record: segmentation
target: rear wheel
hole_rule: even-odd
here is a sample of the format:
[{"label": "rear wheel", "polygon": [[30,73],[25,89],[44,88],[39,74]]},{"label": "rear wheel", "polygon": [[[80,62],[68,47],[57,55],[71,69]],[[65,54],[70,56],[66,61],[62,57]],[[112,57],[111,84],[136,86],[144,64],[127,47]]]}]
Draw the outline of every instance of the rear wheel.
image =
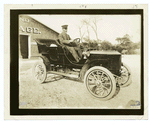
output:
[{"label": "rear wheel", "polygon": [[122,63],[121,68],[121,77],[120,75],[121,79],[121,82],[119,83],[120,87],[125,87],[131,84],[132,83],[131,74],[131,70],[130,69],[126,64]]},{"label": "rear wheel", "polygon": [[113,97],[116,91],[116,83],[113,75],[110,71],[103,67],[99,66],[95,66],[91,68],[86,72],[84,79],[84,82],[87,89],[89,93],[95,97],[100,99],[101,100],[107,100]]},{"label": "rear wheel", "polygon": [[43,62],[37,62],[33,65],[32,70],[32,74],[33,78],[36,82],[43,83],[46,79],[47,75],[46,70],[46,68]]}]

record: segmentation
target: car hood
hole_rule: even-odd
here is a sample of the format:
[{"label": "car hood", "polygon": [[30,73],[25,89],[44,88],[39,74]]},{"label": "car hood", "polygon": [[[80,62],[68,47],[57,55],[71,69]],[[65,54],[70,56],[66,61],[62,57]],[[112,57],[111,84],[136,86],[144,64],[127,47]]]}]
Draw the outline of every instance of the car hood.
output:
[{"label": "car hood", "polygon": [[99,54],[104,55],[102,54],[107,55],[121,55],[119,52],[115,51],[90,51],[90,54]]}]

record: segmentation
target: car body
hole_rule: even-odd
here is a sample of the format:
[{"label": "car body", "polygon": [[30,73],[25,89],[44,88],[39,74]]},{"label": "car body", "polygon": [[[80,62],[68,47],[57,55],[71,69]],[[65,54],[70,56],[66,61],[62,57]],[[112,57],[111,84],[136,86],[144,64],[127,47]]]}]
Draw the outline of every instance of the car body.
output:
[{"label": "car body", "polygon": [[[38,68],[43,74],[43,70],[45,72],[41,80],[37,79],[41,82],[44,82],[46,78],[47,73],[52,73],[65,76],[68,76],[68,70],[71,71],[77,69],[78,74],[78,78],[79,80],[84,82],[86,87],[88,90],[93,96],[98,98],[102,100],[107,100],[113,97],[116,91],[117,87],[124,86],[128,86],[131,82],[131,73],[128,67],[123,64],[121,60],[121,55],[119,52],[115,51],[110,51],[90,50],[85,50],[83,46],[82,49],[83,54],[82,59],[78,62],[76,62],[71,53],[67,50],[66,46],[60,44],[59,40],[43,39],[36,39],[35,41],[36,41],[38,46],[39,56],[43,60],[43,64],[35,64],[33,69],[33,73],[36,74],[35,70],[37,66],[42,65]],[[95,86],[91,88],[89,84],[93,82]],[[124,80],[123,81],[124,73],[126,70],[126,75]],[[101,94],[98,92],[103,90],[103,95],[98,95]],[[40,68],[43,67],[42,71]]]}]

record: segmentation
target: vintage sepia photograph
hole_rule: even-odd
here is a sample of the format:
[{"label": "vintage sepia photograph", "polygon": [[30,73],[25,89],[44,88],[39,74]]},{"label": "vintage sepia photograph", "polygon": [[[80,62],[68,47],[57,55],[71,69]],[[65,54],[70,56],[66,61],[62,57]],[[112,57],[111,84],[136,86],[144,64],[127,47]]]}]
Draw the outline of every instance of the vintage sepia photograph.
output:
[{"label": "vintage sepia photograph", "polygon": [[140,69],[141,63],[140,59],[141,45],[141,15],[19,15],[19,82],[19,108],[71,108],[116,108],[123,109],[127,108],[130,109],[140,109],[141,105],[140,94],[141,85],[140,80]]},{"label": "vintage sepia photograph", "polygon": [[[118,119],[136,119],[145,119],[147,112],[147,58],[146,59],[147,53],[147,15],[144,13],[147,12],[146,5],[120,5],[120,7],[105,5],[63,5],[57,6],[47,5],[31,5],[25,9],[20,6],[20,8],[10,9],[12,7],[10,6],[4,8],[8,11],[6,18],[8,21],[5,27],[10,28],[10,35],[5,32],[5,37],[8,42],[7,46],[5,48],[7,58],[10,58],[9,67],[5,74],[10,73],[10,79],[5,75],[6,82],[4,88],[8,90],[5,94],[5,106],[9,106],[5,110],[5,115],[16,116],[20,118],[36,116],[40,119],[45,115],[56,118],[68,116],[68,117],[81,118],[81,119],[94,116],[94,119],[102,119],[103,115],[111,116],[113,117],[119,115]],[[6,52],[10,49],[10,53]],[[106,118],[111,120],[111,117]]]}]

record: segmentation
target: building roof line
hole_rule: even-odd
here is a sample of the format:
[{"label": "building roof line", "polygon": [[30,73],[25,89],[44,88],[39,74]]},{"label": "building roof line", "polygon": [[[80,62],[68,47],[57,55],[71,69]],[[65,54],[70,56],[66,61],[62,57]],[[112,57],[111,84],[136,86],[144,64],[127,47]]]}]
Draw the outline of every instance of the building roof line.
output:
[{"label": "building roof line", "polygon": [[50,29],[58,34],[60,33],[56,31],[43,23],[34,18],[29,15],[28,16],[30,17],[34,20],[41,24],[49,29]]}]

